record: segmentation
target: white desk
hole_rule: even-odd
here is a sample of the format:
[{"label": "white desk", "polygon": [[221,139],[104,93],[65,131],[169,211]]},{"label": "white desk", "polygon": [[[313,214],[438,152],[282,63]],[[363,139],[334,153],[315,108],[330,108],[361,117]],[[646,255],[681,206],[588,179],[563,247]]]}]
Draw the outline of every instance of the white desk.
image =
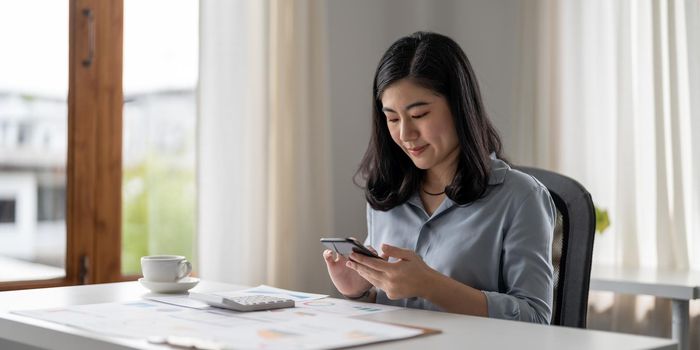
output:
[{"label": "white desk", "polygon": [[680,350],[687,350],[689,346],[689,300],[700,299],[700,272],[659,271],[655,269],[645,268],[634,268],[636,269],[605,266],[593,266],[590,283],[590,290],[607,291],[626,294],[647,295],[671,299],[672,303],[672,338],[678,340]]},{"label": "white desk", "polygon": [[[440,334],[371,345],[366,348],[379,349],[445,349],[461,347],[472,349],[540,349],[544,350],[579,349],[676,349],[677,345],[673,340],[607,332],[540,325],[412,309],[393,311],[363,316],[363,319],[391,322],[442,329]],[[37,348],[86,350],[101,349],[109,350],[140,349],[167,349],[162,346],[151,345],[143,341],[110,338],[62,325],[10,314],[8,310],[36,309],[71,305],[136,300],[148,291],[135,282],[4,292],[0,292],[0,339],[5,339],[16,343],[27,344]],[[243,288],[238,286],[202,281],[195,289],[201,291]],[[6,349],[10,343],[0,341],[0,348]]]}]

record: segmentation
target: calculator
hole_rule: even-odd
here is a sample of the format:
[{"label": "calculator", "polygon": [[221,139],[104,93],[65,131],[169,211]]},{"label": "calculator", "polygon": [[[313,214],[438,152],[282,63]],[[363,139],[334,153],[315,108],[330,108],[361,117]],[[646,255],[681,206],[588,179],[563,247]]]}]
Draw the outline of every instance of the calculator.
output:
[{"label": "calculator", "polygon": [[273,309],[288,308],[295,306],[294,300],[290,299],[266,295],[246,294],[237,295],[210,293],[200,293],[190,292],[189,297],[193,299],[199,300],[204,302],[211,306],[243,312],[269,310]]}]

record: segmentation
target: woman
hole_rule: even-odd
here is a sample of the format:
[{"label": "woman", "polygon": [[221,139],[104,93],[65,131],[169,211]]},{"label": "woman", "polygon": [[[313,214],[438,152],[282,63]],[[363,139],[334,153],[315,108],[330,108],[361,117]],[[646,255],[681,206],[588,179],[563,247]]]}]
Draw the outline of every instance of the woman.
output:
[{"label": "woman", "polygon": [[348,298],[387,304],[548,324],[552,313],[553,275],[550,255],[555,214],[555,208],[547,189],[534,178],[511,168],[502,158],[500,138],[486,115],[475,76],[466,55],[452,39],[438,34],[419,32],[395,42],[382,57],[375,74],[374,89],[372,136],[358,173],[363,178],[367,202],[368,246],[381,247],[382,260],[352,253],[349,260],[325,250],[324,257],[331,278],[337,289]]}]

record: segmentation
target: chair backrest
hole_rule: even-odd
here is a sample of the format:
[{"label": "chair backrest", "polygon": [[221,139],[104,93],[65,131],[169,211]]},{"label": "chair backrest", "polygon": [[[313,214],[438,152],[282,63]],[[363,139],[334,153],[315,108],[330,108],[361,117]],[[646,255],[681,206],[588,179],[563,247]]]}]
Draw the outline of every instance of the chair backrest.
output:
[{"label": "chair backrest", "polygon": [[554,304],[551,324],[572,327],[585,328],[593,246],[595,231],[595,212],[591,196],[587,190],[578,182],[563,175],[542,169],[527,167],[516,167],[514,168],[534,177],[547,187],[558,211],[557,224],[555,228],[552,252],[552,257],[554,268]]}]

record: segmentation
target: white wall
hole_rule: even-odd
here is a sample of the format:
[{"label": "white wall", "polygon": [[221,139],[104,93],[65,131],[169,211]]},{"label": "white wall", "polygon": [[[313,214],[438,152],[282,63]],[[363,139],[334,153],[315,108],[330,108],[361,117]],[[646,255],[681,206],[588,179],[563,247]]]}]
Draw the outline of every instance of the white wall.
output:
[{"label": "white wall", "polygon": [[364,237],[366,233],[365,203],[362,191],[352,184],[352,177],[363,155],[369,139],[372,84],[373,74],[379,59],[388,46],[398,38],[420,30],[434,31],[450,36],[460,44],[469,58],[480,82],[487,110],[504,140],[506,153],[514,161],[528,159],[527,148],[521,146],[529,140],[522,139],[515,126],[518,117],[517,96],[519,82],[521,1],[507,0],[472,0],[468,1],[440,0],[329,0],[327,4],[330,95],[332,142],[335,235]]}]

